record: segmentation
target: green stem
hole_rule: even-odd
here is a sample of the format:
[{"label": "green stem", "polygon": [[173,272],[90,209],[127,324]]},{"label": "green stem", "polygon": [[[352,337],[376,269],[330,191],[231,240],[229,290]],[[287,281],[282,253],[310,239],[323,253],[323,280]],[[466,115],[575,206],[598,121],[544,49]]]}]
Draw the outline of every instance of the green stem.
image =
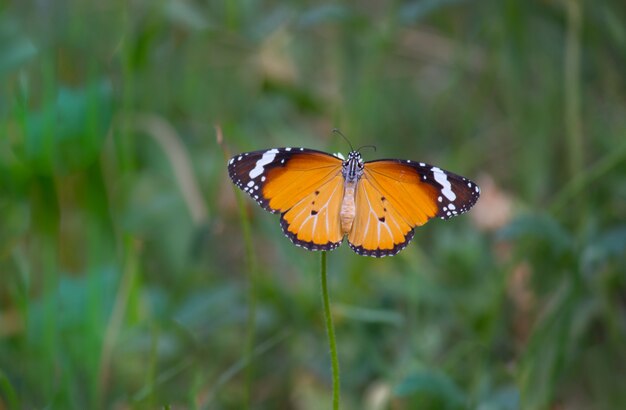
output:
[{"label": "green stem", "polygon": [[[583,168],[584,161],[583,154],[583,131],[581,109],[581,84],[580,80],[581,62],[581,52],[580,39],[582,27],[582,6],[579,0],[567,0],[565,4],[566,8],[567,28],[565,43],[564,62],[564,90],[565,124],[570,178],[575,177]],[[572,209],[578,220],[585,202],[581,202]]]},{"label": "green stem", "polygon": [[566,3],[567,27],[565,49],[564,76],[565,104],[565,116],[570,172],[572,176],[576,175],[582,167],[583,163],[583,144],[581,110],[581,92],[580,81],[581,59],[580,39],[582,24],[582,6],[578,0],[568,0]]},{"label": "green stem", "polygon": [[333,393],[333,409],[335,410],[339,409],[340,384],[339,373],[339,368],[334,328],[330,307],[327,282],[327,274],[326,251],[321,251],[321,277],[322,293],[324,312],[327,332],[328,336],[332,367]]}]

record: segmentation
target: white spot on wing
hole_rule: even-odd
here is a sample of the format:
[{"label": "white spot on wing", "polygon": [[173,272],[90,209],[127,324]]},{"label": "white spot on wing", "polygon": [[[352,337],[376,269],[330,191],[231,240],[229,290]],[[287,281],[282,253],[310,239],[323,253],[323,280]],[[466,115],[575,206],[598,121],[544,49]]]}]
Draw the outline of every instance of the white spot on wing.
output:
[{"label": "white spot on wing", "polygon": [[249,177],[252,179],[256,178],[264,172],[264,166],[272,162],[279,151],[276,149],[271,149],[264,153],[262,157],[256,162],[255,167],[249,173]]},{"label": "white spot on wing", "polygon": [[247,187],[251,187],[254,186],[254,181],[250,181],[247,183]]},{"label": "white spot on wing", "polygon": [[451,184],[448,179],[446,174],[440,168],[434,167],[430,169],[434,172],[433,173],[434,178],[442,187],[441,193],[450,201],[454,201],[456,198],[456,194],[452,190]]}]

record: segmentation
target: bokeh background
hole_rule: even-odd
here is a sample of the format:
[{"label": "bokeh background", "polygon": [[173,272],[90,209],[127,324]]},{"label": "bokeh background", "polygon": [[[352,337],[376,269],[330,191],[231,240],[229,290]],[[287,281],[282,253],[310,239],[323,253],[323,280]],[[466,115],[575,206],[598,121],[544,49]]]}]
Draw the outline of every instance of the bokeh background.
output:
[{"label": "bokeh background", "polygon": [[618,409],[626,402],[626,8],[624,1],[535,0],[318,2],[161,0],[112,1],[42,0],[2,3],[0,21],[0,408],[82,408],[321,409],[331,407],[330,363],[320,298],[319,254],[294,247],[281,233],[277,216],[266,213],[247,197],[236,195],[225,168],[228,154],[279,146],[299,146],[345,153],[348,145],[330,130],[338,126],[354,145],[375,144],[378,151],[364,150],[365,158],[399,157],[432,163],[478,181],[483,197],[470,213],[447,222],[436,220],[417,230],[413,243],[396,257],[379,260],[357,256],[345,246],[329,254],[330,293],[337,334],[342,383],[342,406],[346,409]]}]

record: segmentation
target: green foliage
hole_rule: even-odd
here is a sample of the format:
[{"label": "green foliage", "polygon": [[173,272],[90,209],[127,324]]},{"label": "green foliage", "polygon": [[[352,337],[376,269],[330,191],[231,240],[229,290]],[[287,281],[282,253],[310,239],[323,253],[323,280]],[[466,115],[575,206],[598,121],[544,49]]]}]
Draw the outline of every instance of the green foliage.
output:
[{"label": "green foliage", "polygon": [[400,397],[412,397],[407,400],[411,408],[448,409],[459,409],[463,408],[464,398],[462,391],[446,376],[436,372],[420,371],[409,376],[397,385],[394,393]]},{"label": "green foliage", "polygon": [[[330,131],[338,126],[354,145],[375,144],[378,150],[367,157],[401,157],[433,163],[475,179],[483,186],[483,197],[471,213],[448,222],[436,221],[417,229],[413,243],[397,257],[377,260],[355,256],[346,246],[328,254],[328,280],[341,372],[341,406],[347,409],[463,409],[620,408],[626,400],[623,382],[626,378],[626,142],[626,8],[622,2],[409,1],[354,4],[260,1],[200,2],[175,0],[152,2],[11,2],[0,11],[0,408],[243,408],[250,398],[251,408],[322,408],[331,402],[331,376],[318,278],[319,255],[294,247],[281,233],[276,215],[268,215],[245,197],[239,206],[226,172],[224,154],[277,146],[302,146],[344,153],[347,145]],[[225,140],[216,142],[218,125]]]}]

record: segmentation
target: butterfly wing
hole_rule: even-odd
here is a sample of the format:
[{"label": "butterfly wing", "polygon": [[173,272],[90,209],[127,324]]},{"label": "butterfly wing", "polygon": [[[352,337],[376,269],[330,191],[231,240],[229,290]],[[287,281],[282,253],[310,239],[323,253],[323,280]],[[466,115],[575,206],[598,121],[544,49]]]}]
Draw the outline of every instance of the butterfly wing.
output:
[{"label": "butterfly wing", "polygon": [[254,199],[265,209],[274,213],[281,213],[281,225],[284,233],[295,244],[311,250],[328,250],[336,248],[341,242],[343,236],[340,225],[339,214],[343,192],[343,177],[341,173],[341,159],[323,152],[301,148],[277,148],[268,150],[244,153],[230,159],[228,165],[229,175],[235,184]]},{"label": "butterfly wing", "polygon": [[353,228],[348,237],[351,248],[358,254],[378,257],[394,255],[407,246],[413,236],[413,229],[424,224],[432,218],[437,217],[444,219],[463,213],[470,209],[478,199],[480,191],[477,185],[466,178],[427,164],[401,160],[379,160],[365,163],[363,176],[359,182],[356,197],[357,210]]}]

